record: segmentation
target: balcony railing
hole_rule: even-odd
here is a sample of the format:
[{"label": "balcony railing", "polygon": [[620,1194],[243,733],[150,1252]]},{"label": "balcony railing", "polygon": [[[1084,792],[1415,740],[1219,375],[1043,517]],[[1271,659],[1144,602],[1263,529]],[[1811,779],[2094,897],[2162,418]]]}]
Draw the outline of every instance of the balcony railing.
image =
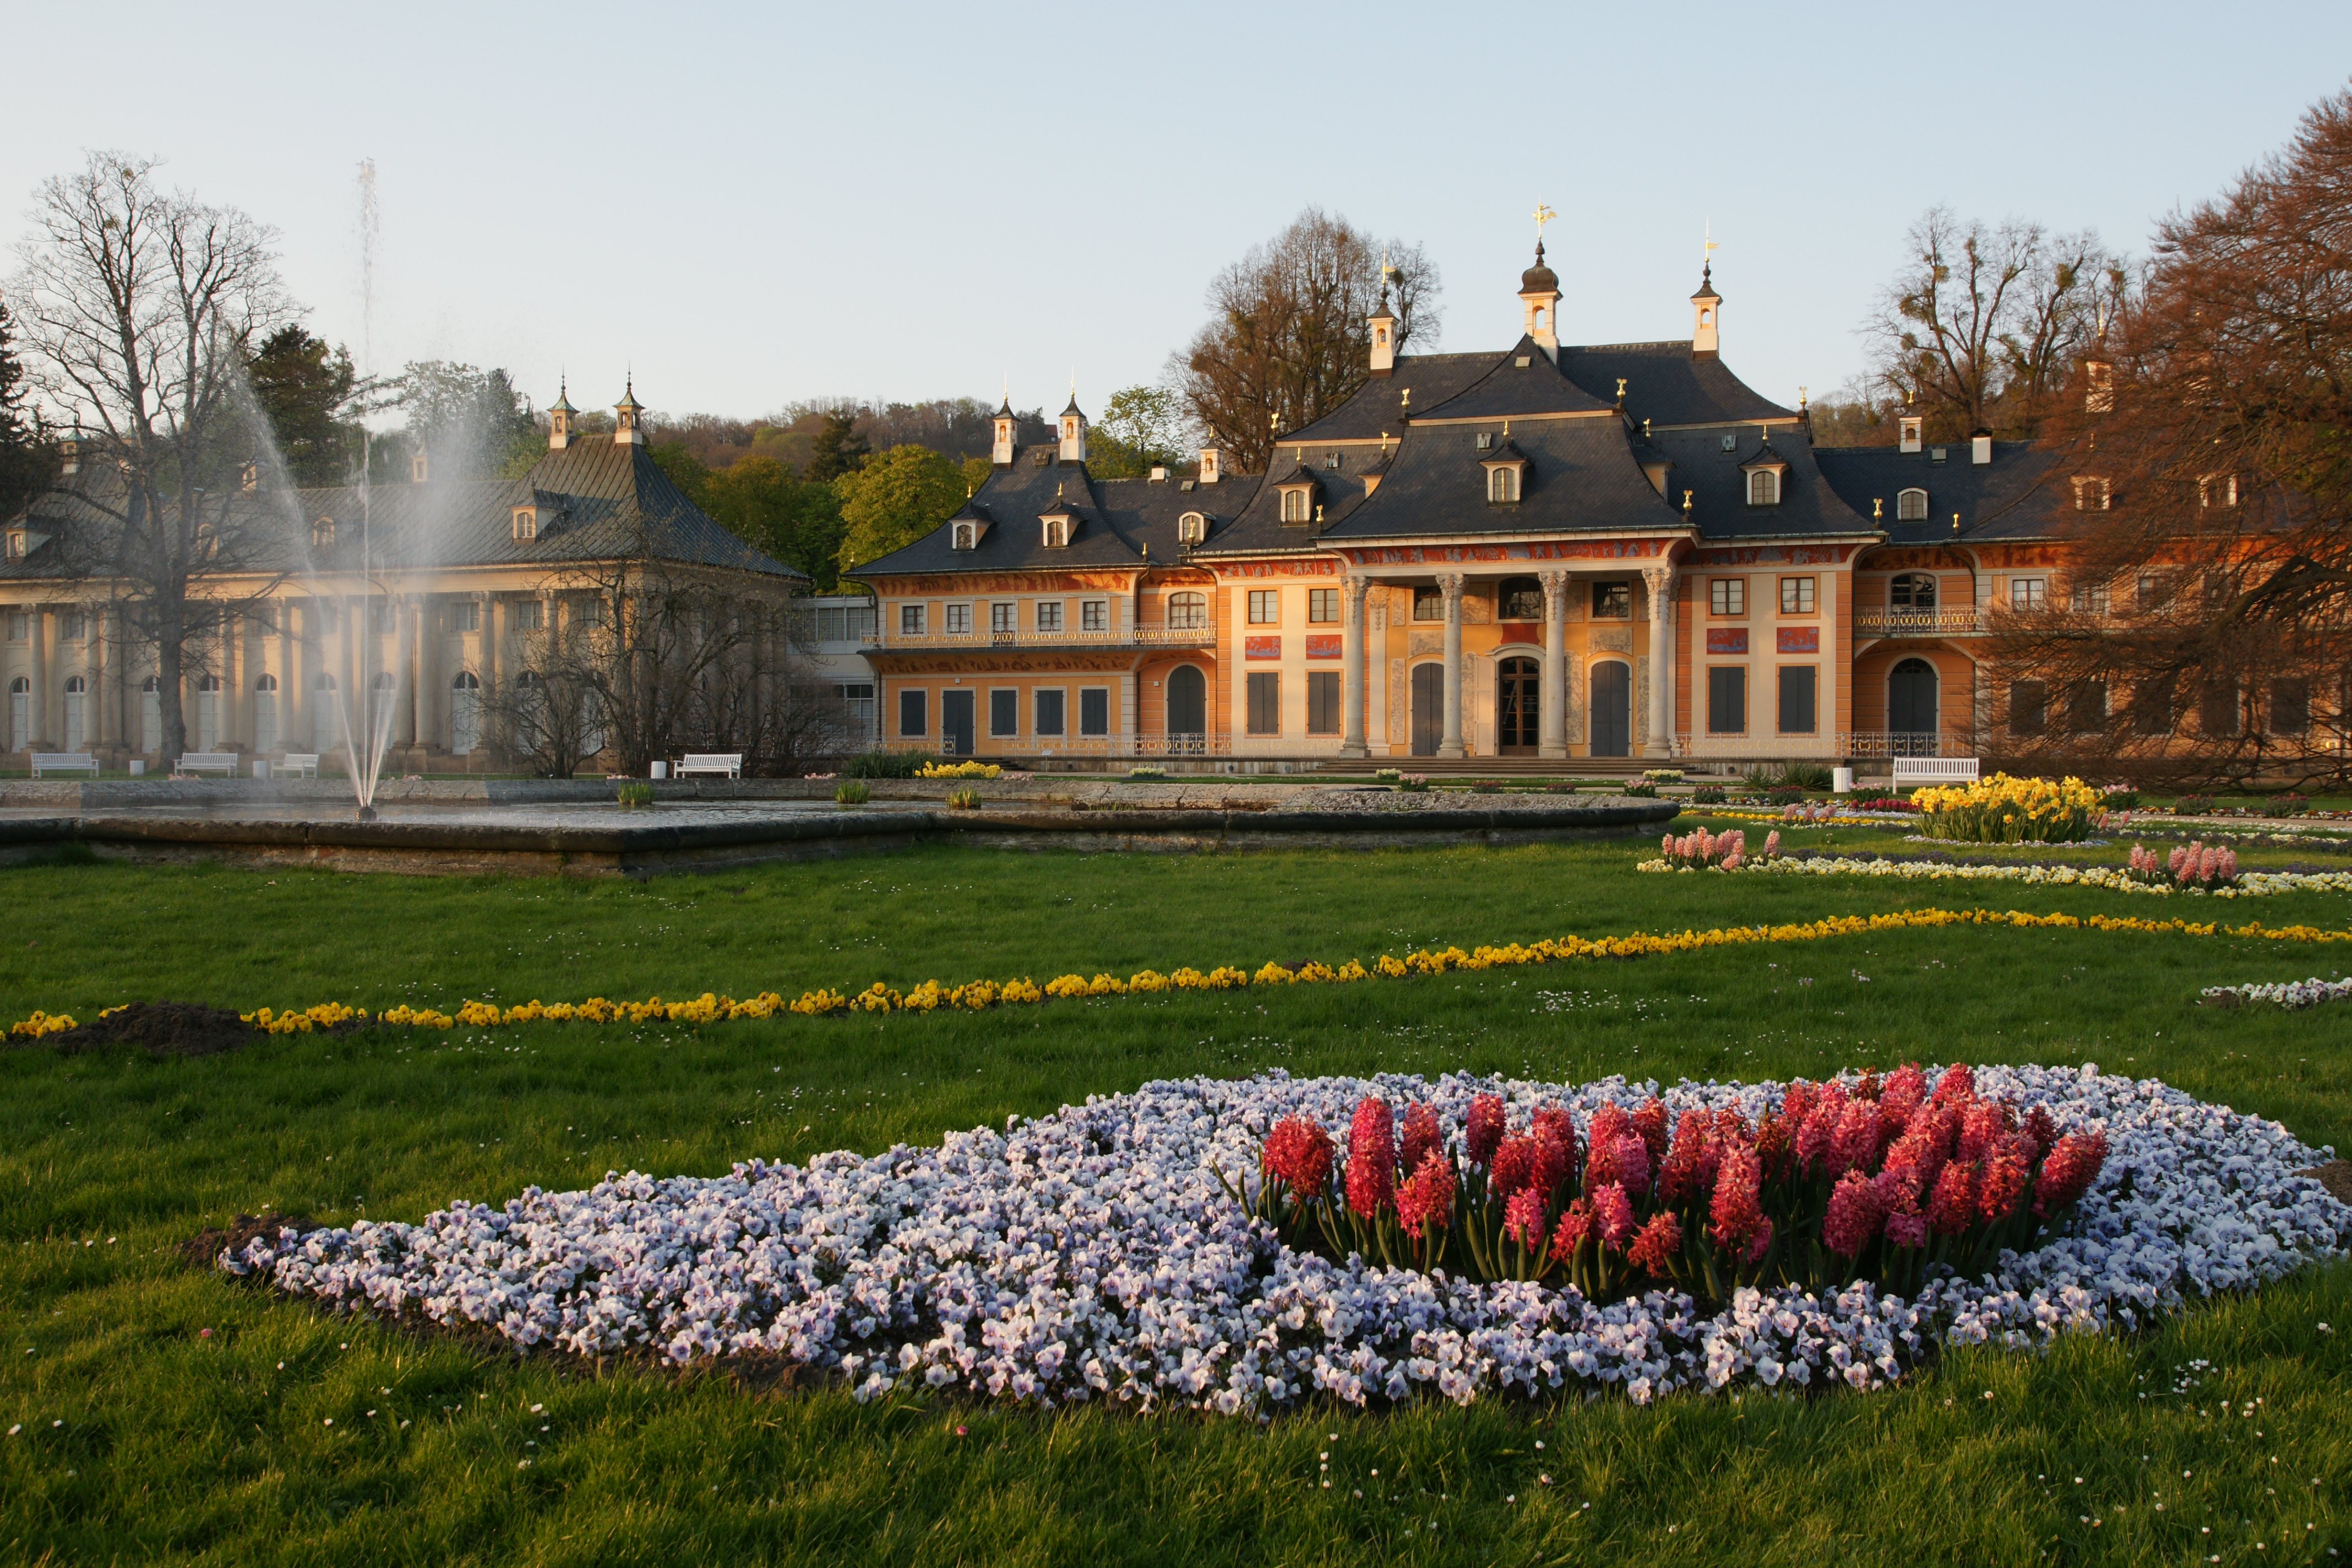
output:
[{"label": "balcony railing", "polygon": [[882,651],[950,651],[995,648],[1018,649],[1105,648],[1136,647],[1212,647],[1217,637],[1213,626],[1184,627],[1153,624],[1115,629],[1044,632],[1030,630],[996,631],[984,629],[959,632],[938,630],[910,633],[884,627],[867,646]]},{"label": "balcony railing", "polygon": [[1959,732],[1892,731],[1865,731],[1798,735],[1762,733],[1745,735],[1681,732],[1675,736],[1675,755],[1695,760],[1882,759],[1899,757],[1973,757],[1980,749],[1973,736]]},{"label": "balcony railing", "polygon": [[1926,636],[1974,635],[1979,631],[1979,614],[1973,606],[1918,610],[1864,607],[1854,610],[1854,631],[1859,636]]}]

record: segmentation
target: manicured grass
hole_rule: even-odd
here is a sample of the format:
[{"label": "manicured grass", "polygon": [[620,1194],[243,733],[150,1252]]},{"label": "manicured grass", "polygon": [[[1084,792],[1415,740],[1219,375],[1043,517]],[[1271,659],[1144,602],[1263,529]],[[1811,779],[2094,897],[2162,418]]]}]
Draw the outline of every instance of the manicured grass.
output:
[{"label": "manicured grass", "polygon": [[[2321,1562],[2351,1545],[2346,1387],[2352,1269],[2336,1266],[2125,1338],[2070,1345],[2048,1358],[1968,1352],[1892,1394],[1429,1408],[1368,1415],[1318,1408],[1261,1424],[748,1391],[726,1377],[581,1369],[329,1315],[182,1268],[173,1247],[203,1224],[270,1205],[332,1219],[419,1216],[450,1200],[588,1183],[610,1168],[710,1173],[740,1157],[883,1147],[1183,1073],[1491,1070],[1549,1077],[1777,1077],[1903,1058],[2100,1062],[2281,1119],[2309,1142],[2352,1145],[2352,1033],[2331,1013],[2218,1012],[2188,1005],[2200,985],[2342,973],[2352,951],[2226,938],[1965,928],[1358,984],[1067,1003],[982,1015],[289,1038],[205,1061],[16,1050],[0,1058],[0,1561],[1053,1563],[2060,1562]],[[2352,926],[2352,899],[2307,895],[2221,905],[2016,886],[1635,875],[1634,841],[1498,850],[1112,858],[949,849],[635,886],[62,866],[0,871],[12,908],[49,913],[0,946],[0,1013],[168,996],[235,1005],[624,996],[1247,963],[1927,907],[1990,907]]]}]

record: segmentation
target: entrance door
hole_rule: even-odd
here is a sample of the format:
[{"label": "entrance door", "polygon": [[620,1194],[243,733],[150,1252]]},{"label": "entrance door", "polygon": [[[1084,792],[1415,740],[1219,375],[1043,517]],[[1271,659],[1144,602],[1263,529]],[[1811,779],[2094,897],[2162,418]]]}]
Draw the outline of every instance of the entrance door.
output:
[{"label": "entrance door", "polygon": [[64,700],[65,750],[78,753],[84,749],[86,731],[86,702],[88,683],[86,678],[78,675],[68,679],[66,684]]},{"label": "entrance door", "polygon": [[1590,677],[1590,754],[1596,757],[1622,757],[1631,755],[1631,707],[1630,666],[1621,661],[1608,661],[1592,666]]},{"label": "entrance door", "polygon": [[1935,755],[1938,749],[1938,679],[1935,668],[1924,659],[1914,658],[1900,660],[1889,676],[1889,727],[1892,749],[1896,755]]},{"label": "entrance door", "polygon": [[1199,668],[1188,665],[1174,668],[1168,678],[1167,740],[1171,754],[1202,754],[1205,750],[1206,730],[1206,681]]},{"label": "entrance door", "polygon": [[254,697],[253,739],[256,752],[275,752],[278,746],[278,684],[275,675],[263,674],[257,681]]},{"label": "entrance door", "polygon": [[943,755],[971,756],[973,751],[975,726],[975,693],[969,689],[950,689],[941,692],[941,747]]},{"label": "entrance door", "polygon": [[30,683],[28,678],[18,677],[11,684],[9,693],[10,751],[22,753],[29,749],[30,734]]},{"label": "entrance door", "polygon": [[155,676],[146,677],[142,686],[141,751],[152,754],[160,752],[162,746],[162,729],[159,682]]},{"label": "entrance door", "polygon": [[194,750],[205,752],[217,752],[220,736],[220,702],[221,684],[217,677],[206,676],[200,680],[197,697],[197,739]]},{"label": "entrance door", "polygon": [[312,752],[322,754],[331,752],[342,740],[342,721],[337,685],[331,673],[321,671],[313,678],[310,710]]},{"label": "entrance door", "polygon": [[471,671],[459,671],[453,680],[451,700],[451,752],[457,755],[468,755],[479,742],[480,682]]},{"label": "entrance door", "polygon": [[1414,667],[1412,675],[1412,722],[1411,754],[1417,756],[1436,756],[1444,736],[1444,667],[1440,663],[1426,663]]},{"label": "entrance door", "polygon": [[1497,695],[1497,745],[1501,755],[1532,755],[1538,748],[1540,718],[1540,680],[1538,661],[1531,658],[1520,657],[1502,660],[1498,668]]}]

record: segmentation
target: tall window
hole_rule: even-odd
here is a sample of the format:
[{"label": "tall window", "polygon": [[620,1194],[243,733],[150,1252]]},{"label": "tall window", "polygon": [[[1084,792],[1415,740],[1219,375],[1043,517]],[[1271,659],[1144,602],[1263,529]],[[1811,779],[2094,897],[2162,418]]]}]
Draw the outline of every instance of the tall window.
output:
[{"label": "tall window", "polygon": [[1108,732],[1109,691],[1103,688],[1087,688],[1080,690],[1080,732],[1082,736],[1106,736]]},{"label": "tall window", "polygon": [[1746,692],[1748,671],[1744,667],[1714,667],[1708,670],[1708,730],[1712,734],[1742,734],[1746,729]]},{"label": "tall window", "polygon": [[2069,683],[2065,691],[2066,722],[2068,731],[2078,735],[2100,733],[2105,730],[2107,717],[2107,686],[2104,680],[2085,679]]},{"label": "tall window", "polygon": [[1779,671],[1779,731],[1783,734],[1813,733],[1817,729],[1817,667],[1808,666],[1782,666]]},{"label": "tall window", "polygon": [[1779,504],[1780,491],[1780,475],[1774,469],[1759,469],[1749,473],[1748,490],[1748,504],[1752,506],[1770,506]]},{"label": "tall window", "polygon": [[1780,579],[1780,612],[1785,615],[1813,615],[1816,607],[1816,579],[1811,576],[1785,577]]},{"label": "tall window", "polygon": [[518,632],[536,632],[544,629],[544,601],[537,598],[526,598],[511,602],[509,618],[512,628]]},{"label": "tall window", "polygon": [[2220,738],[2232,737],[2240,733],[2242,727],[2238,683],[2233,676],[2221,675],[2206,681],[2200,690],[2199,726],[2205,735]]},{"label": "tall window", "polygon": [[1060,689],[1037,689],[1034,695],[1034,733],[1040,737],[1060,737],[1065,733],[1066,693]]},{"label": "tall window", "polygon": [[[60,613],[58,619],[60,639],[67,642],[79,642],[86,639],[86,616],[79,609],[69,609]],[[276,626],[272,624],[263,627],[262,630],[274,631]]]},{"label": "tall window", "polygon": [[1895,611],[1932,611],[1937,606],[1937,579],[1929,574],[1912,573],[1896,574],[1889,583],[1889,606]]},{"label": "tall window", "polygon": [[927,734],[928,693],[919,688],[901,690],[899,706],[899,734],[903,737],[920,737]]},{"label": "tall window", "polygon": [[2010,601],[2012,608],[2021,611],[2039,610],[2046,606],[2047,579],[2036,577],[2011,578],[2010,584]]},{"label": "tall window", "polygon": [[1207,598],[1205,595],[1193,592],[1184,592],[1171,595],[1167,602],[1167,626],[1178,629],[1203,629],[1208,622]]},{"label": "tall window", "polygon": [[1286,523],[1303,523],[1309,521],[1309,491],[1304,487],[1284,489],[1281,493],[1281,520]]},{"label": "tall window", "polygon": [[991,630],[992,635],[1009,635],[1017,631],[1017,604],[1013,602],[995,602],[991,605]]},{"label": "tall window", "polygon": [[2270,730],[2273,734],[2284,736],[2301,736],[2310,729],[2310,682],[2304,677],[2281,677],[2272,680],[2270,691]]},{"label": "tall window", "polygon": [[969,635],[971,629],[971,606],[966,604],[948,605],[945,609],[945,629],[948,635],[955,636]]},{"label": "tall window", "polygon": [[2176,727],[2177,689],[2171,683],[2151,679],[2135,689],[2129,705],[2132,730],[2142,737],[2160,737],[2171,734]]},{"label": "tall window", "polygon": [[1710,614],[1719,616],[1742,616],[1746,615],[1746,579],[1739,577],[1712,579],[1709,585]]},{"label": "tall window", "polygon": [[1592,590],[1592,615],[1595,619],[1630,619],[1632,615],[1630,583],[1594,583]]},{"label": "tall window", "polygon": [[1108,601],[1098,599],[1081,601],[1081,630],[1087,632],[1102,632],[1108,629]]},{"label": "tall window", "polygon": [[2010,689],[2009,727],[2011,735],[2025,737],[2040,736],[2047,727],[2048,693],[2046,684],[2039,680],[2025,679],[2011,682]]},{"label": "tall window", "polygon": [[1512,503],[1519,500],[1519,473],[1515,467],[1497,465],[1488,470],[1487,500],[1495,503]]},{"label": "tall window", "polygon": [[1034,604],[1035,630],[1045,634],[1058,634],[1064,630],[1064,604],[1059,601],[1041,601]]},{"label": "tall window", "polygon": [[1545,614],[1544,595],[1540,581],[1531,577],[1517,577],[1504,579],[1498,589],[1498,619],[1507,622],[1534,622],[1543,620]]},{"label": "tall window", "polygon": [[1443,621],[1444,615],[1443,590],[1432,585],[1416,585],[1413,589],[1412,618],[1418,622]]},{"label": "tall window", "polygon": [[918,637],[924,635],[926,624],[926,605],[919,604],[904,604],[899,606],[899,631],[902,636]]},{"label": "tall window", "polygon": [[1246,683],[1247,732],[1253,735],[1276,735],[1280,733],[1280,677],[1276,672],[1249,673]]},{"label": "tall window", "polygon": [[2105,616],[2109,608],[2109,591],[2104,584],[2075,584],[2070,589],[2070,605],[2074,613],[2094,616]]},{"label": "tall window", "polygon": [[1311,735],[1340,734],[1342,724],[1342,687],[1340,675],[1334,671],[1314,671],[1307,676],[1307,732]]},{"label": "tall window", "polygon": [[1247,615],[1249,623],[1255,625],[1279,624],[1279,590],[1251,590],[1247,597]]},{"label": "tall window", "polygon": [[1923,488],[1908,488],[1898,492],[1896,517],[1898,521],[1925,521],[1928,516],[1928,494]]},{"label": "tall window", "polygon": [[990,691],[990,733],[992,737],[1011,737],[1018,734],[1019,691],[1007,689],[1000,689]]},{"label": "tall window", "polygon": [[471,633],[479,630],[479,603],[471,599],[451,602],[447,606],[447,617],[448,630],[454,633]]},{"label": "tall window", "polygon": [[1310,624],[1333,624],[1339,620],[1339,591],[1332,588],[1313,588],[1308,591],[1308,620]]}]

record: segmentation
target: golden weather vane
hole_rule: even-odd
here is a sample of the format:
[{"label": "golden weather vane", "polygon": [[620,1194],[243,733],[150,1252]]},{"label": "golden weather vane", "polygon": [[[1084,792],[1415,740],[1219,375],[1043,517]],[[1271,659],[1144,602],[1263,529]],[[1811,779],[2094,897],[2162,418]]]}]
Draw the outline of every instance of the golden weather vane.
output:
[{"label": "golden weather vane", "polygon": [[1557,216],[1554,210],[1546,204],[1539,201],[1532,216],[1538,229],[1538,236],[1540,242],[1545,226]]}]

